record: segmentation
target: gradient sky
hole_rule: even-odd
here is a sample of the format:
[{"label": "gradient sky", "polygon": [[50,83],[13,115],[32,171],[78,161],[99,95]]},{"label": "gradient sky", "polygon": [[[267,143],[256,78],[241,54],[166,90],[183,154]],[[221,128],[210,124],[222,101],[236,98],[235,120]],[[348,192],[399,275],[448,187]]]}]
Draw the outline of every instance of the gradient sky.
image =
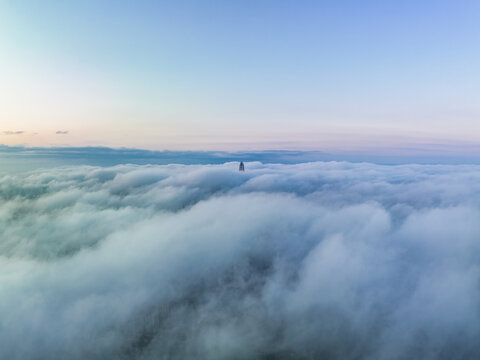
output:
[{"label": "gradient sky", "polygon": [[401,151],[469,151],[480,139],[480,1],[417,1],[292,1],[270,0],[215,1],[12,1],[0,0],[0,144],[84,146],[98,145],[155,149],[310,149],[339,152]]}]

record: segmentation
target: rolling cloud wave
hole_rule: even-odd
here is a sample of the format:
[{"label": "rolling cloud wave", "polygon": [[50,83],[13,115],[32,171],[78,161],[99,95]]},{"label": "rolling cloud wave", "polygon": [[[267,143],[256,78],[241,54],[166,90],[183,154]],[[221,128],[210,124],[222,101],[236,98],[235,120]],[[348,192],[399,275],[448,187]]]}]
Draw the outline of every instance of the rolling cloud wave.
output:
[{"label": "rolling cloud wave", "polygon": [[81,166],[44,170],[0,177],[0,359],[267,359],[474,359],[480,357],[480,199],[480,166],[415,165],[390,166],[326,162],[293,165],[267,165],[247,162],[245,174],[237,172],[237,162],[218,165],[117,166],[106,168]]}]

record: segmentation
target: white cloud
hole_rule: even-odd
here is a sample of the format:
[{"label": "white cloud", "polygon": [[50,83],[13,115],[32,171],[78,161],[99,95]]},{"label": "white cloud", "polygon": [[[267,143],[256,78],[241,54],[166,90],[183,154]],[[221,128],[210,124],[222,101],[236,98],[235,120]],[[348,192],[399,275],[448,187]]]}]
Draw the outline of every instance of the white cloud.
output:
[{"label": "white cloud", "polygon": [[292,165],[265,165],[247,162],[245,174],[238,172],[236,162],[217,166],[146,166],[124,165],[108,168],[84,167],[59,168],[0,178],[0,357],[11,359],[116,359],[201,358],[218,359],[299,358],[368,359],[373,358],[474,359],[480,356],[477,340],[480,334],[480,265],[480,199],[480,166],[382,166],[333,162]]}]

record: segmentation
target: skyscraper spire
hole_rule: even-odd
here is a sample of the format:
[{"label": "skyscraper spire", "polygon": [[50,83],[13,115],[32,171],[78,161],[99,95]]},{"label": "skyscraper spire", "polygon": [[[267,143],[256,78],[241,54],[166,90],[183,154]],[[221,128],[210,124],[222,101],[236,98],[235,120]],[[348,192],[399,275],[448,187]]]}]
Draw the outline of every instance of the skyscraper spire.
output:
[{"label": "skyscraper spire", "polygon": [[241,163],[240,161],[239,170],[240,171],[245,171],[245,169],[243,161]]}]

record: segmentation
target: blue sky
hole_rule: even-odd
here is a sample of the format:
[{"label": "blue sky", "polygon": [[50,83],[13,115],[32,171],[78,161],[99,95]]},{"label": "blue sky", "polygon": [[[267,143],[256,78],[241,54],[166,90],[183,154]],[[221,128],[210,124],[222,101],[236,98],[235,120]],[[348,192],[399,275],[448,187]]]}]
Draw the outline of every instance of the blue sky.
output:
[{"label": "blue sky", "polygon": [[428,149],[441,143],[465,151],[479,140],[480,90],[480,4],[476,1],[236,1],[81,1],[4,1],[0,3],[0,67],[5,76],[0,85],[0,94],[5,102],[0,111],[0,144],[38,146],[121,146],[154,149],[233,150],[291,149],[343,152],[375,152],[376,147],[393,153],[406,148]]}]

